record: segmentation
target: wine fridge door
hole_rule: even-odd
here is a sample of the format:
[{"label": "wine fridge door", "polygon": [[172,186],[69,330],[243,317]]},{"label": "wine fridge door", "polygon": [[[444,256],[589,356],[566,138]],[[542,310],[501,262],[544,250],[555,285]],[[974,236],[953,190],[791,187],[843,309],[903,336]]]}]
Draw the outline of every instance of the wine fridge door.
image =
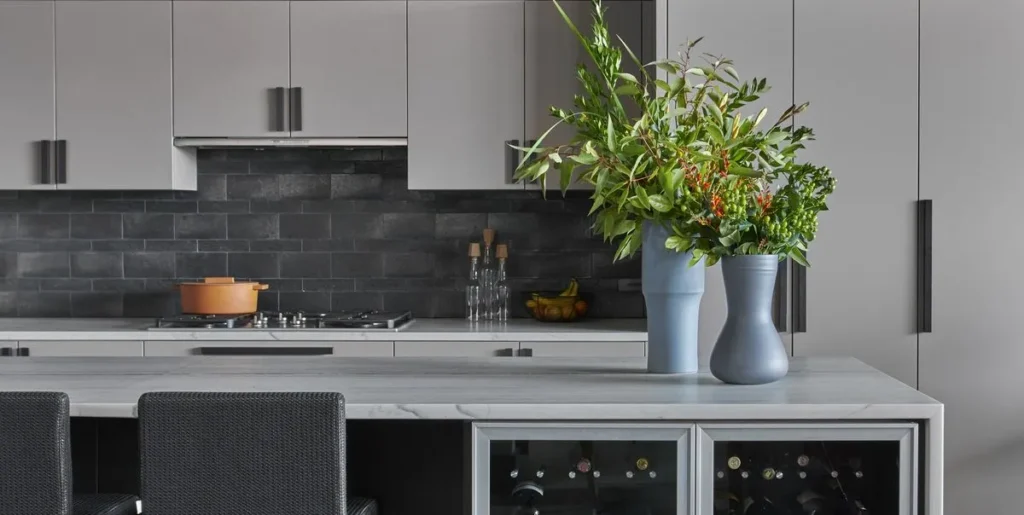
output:
[{"label": "wine fridge door", "polygon": [[477,423],[472,426],[471,455],[473,469],[471,495],[472,515],[689,515],[693,513],[692,496],[692,425],[677,424],[501,423]]},{"label": "wine fridge door", "polygon": [[695,502],[699,515],[918,515],[918,432],[916,423],[879,424],[818,424],[698,425],[695,432],[697,465]]}]

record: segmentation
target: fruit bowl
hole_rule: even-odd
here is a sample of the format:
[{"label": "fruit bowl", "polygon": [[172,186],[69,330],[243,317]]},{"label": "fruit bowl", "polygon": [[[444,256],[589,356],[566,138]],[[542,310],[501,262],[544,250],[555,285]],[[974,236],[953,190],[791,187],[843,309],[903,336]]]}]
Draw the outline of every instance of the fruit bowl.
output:
[{"label": "fruit bowl", "polygon": [[534,292],[523,295],[527,313],[537,320],[545,322],[569,322],[583,317],[589,308],[592,297],[587,294],[561,295],[565,292]]}]

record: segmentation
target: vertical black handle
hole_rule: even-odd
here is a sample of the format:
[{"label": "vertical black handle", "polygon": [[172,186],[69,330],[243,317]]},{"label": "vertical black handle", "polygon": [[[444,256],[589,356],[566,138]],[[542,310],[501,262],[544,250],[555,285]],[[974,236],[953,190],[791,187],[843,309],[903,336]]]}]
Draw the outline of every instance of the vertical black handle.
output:
[{"label": "vertical black handle", "polygon": [[302,87],[291,87],[289,90],[289,107],[288,111],[289,115],[289,129],[292,131],[302,131]]},{"label": "vertical black handle", "polygon": [[916,247],[917,269],[916,287],[917,291],[917,333],[932,333],[932,200],[926,199],[917,201],[917,243]]},{"label": "vertical black handle", "polygon": [[792,298],[793,302],[792,333],[803,333],[807,332],[807,268],[794,261],[792,273],[793,277],[792,282]]},{"label": "vertical black handle", "polygon": [[22,357],[28,357],[30,353],[29,352],[29,348],[25,347],[19,347],[17,350],[17,356]]},{"label": "vertical black handle", "polygon": [[13,349],[9,347],[3,347],[5,348],[0,348],[0,357],[8,357],[13,356]]},{"label": "vertical black handle", "polygon": [[55,184],[54,179],[54,163],[53,154],[54,148],[53,141],[49,140],[43,140],[39,142],[40,156],[40,160],[41,184]]},{"label": "vertical black handle", "polygon": [[53,153],[56,171],[55,172],[55,184],[67,184],[67,140],[56,140]]},{"label": "vertical black handle", "polygon": [[282,87],[272,88],[272,100],[273,110],[271,124],[271,131],[286,132],[288,129],[286,125],[287,118],[286,109],[287,102],[286,99],[286,88]]},{"label": "vertical black handle", "polygon": [[788,323],[787,294],[787,290],[789,263],[788,258],[779,262],[776,280],[773,295],[773,318],[777,332],[786,332]]},{"label": "vertical black handle", "polygon": [[505,163],[505,184],[515,184],[516,182],[514,178],[515,172],[519,165],[520,157],[520,152],[516,147],[520,146],[520,141],[517,139],[513,140],[505,140],[504,145],[506,162]]}]

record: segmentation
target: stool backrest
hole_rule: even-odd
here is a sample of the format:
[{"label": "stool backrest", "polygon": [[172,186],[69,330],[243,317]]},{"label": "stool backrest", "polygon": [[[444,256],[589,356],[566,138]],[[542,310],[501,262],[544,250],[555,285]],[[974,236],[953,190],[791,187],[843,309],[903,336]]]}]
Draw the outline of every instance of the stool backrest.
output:
[{"label": "stool backrest", "polygon": [[72,484],[68,395],[60,392],[0,392],[0,514],[35,515],[70,515],[72,503]]},{"label": "stool backrest", "polygon": [[161,392],[144,394],[139,401],[141,476],[141,495],[146,515],[344,515],[346,498],[344,398],[338,393],[252,393]]}]

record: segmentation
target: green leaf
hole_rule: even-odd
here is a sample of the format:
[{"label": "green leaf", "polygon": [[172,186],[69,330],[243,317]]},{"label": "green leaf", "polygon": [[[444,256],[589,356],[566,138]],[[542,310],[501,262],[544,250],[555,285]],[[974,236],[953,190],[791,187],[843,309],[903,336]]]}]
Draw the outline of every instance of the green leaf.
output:
[{"label": "green leaf", "polygon": [[706,128],[707,133],[713,142],[720,146],[725,145],[725,140],[720,128],[715,125],[708,125]]},{"label": "green leaf", "polygon": [[618,95],[625,95],[632,96],[641,94],[641,90],[637,86],[633,84],[624,84],[618,87],[613,91]]},{"label": "green leaf", "polygon": [[763,173],[760,171],[745,167],[735,163],[730,163],[728,170],[729,175],[739,176],[753,178],[758,178],[763,176]]},{"label": "green leaf", "polygon": [[678,251],[682,250],[687,246],[689,242],[678,236],[671,236],[665,240],[665,248]]},{"label": "green leaf", "polygon": [[583,165],[592,165],[598,161],[597,155],[585,154],[581,154],[579,155],[573,155],[569,156],[569,159]]},{"label": "green leaf", "polygon": [[642,209],[650,209],[651,205],[649,199],[648,194],[645,189],[639,187],[636,191],[637,195],[637,199]]},{"label": "green leaf", "polygon": [[639,84],[638,80],[633,74],[624,72],[619,72],[621,73],[617,73],[617,77],[631,83],[635,84]]},{"label": "green leaf", "polygon": [[789,135],[786,131],[776,131],[768,134],[765,138],[765,143],[769,145],[776,145],[781,142],[785,140]]},{"label": "green leaf", "polygon": [[622,235],[635,229],[637,223],[633,220],[621,220],[616,223],[610,235],[614,237]]},{"label": "green leaf", "polygon": [[607,114],[606,141],[606,145],[609,150],[615,150],[615,134],[614,125],[611,113]]},{"label": "green leaf", "polygon": [[701,259],[705,257],[705,251],[696,247],[692,252],[692,257],[689,263],[689,266],[692,267],[699,263]]},{"label": "green leaf", "polygon": [[696,67],[688,69],[685,73],[687,74],[705,77],[707,77],[707,74],[704,69],[697,67]]},{"label": "green leaf", "polygon": [[789,251],[788,256],[790,258],[795,262],[805,267],[811,267],[807,260],[803,252],[795,248],[794,248]]},{"label": "green leaf", "polygon": [[723,67],[724,72],[734,79],[738,81],[739,79],[738,73],[736,71],[732,66],[727,65]]},{"label": "green leaf", "polygon": [[672,210],[673,203],[660,194],[653,194],[648,196],[648,201],[652,209],[661,213],[666,213]]},{"label": "green leaf", "polygon": [[723,124],[723,114],[721,110],[718,105],[717,106],[714,102],[710,102],[705,104],[718,124]]},{"label": "green leaf", "polygon": [[553,152],[547,156],[552,162],[557,163],[561,163],[563,162],[562,158],[557,152]]},{"label": "green leaf", "polygon": [[756,126],[763,120],[766,115],[768,111],[768,109],[766,108],[762,108],[753,122],[754,126]]},{"label": "green leaf", "polygon": [[667,92],[671,91],[671,87],[666,81],[659,79],[655,79],[654,83],[655,83],[658,88],[666,92]]}]

